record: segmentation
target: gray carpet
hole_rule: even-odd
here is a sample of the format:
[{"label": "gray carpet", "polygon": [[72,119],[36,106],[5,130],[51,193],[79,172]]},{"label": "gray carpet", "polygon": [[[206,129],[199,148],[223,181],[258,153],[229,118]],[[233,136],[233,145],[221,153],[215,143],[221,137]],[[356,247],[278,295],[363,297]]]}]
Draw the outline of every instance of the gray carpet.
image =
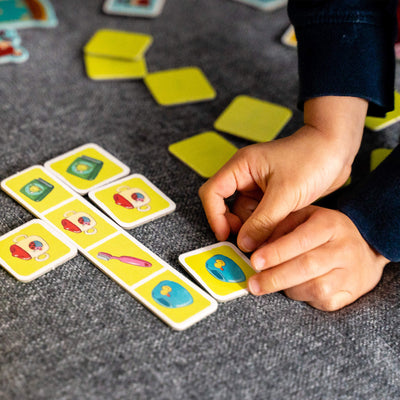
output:
[{"label": "gray carpet", "polygon": [[[80,255],[30,284],[20,283],[0,268],[0,399],[108,399],[394,399],[400,397],[400,295],[400,273],[396,264],[387,266],[382,280],[374,290],[349,307],[335,313],[324,313],[288,299],[280,293],[258,298],[249,296],[220,305],[216,313],[183,332],[173,331]],[[214,120],[237,94],[246,94],[288,106],[295,115],[280,135],[288,135],[301,126],[302,114],[295,109],[297,93],[296,51],[280,45],[280,37],[289,24],[285,9],[267,14],[229,0],[167,0],[162,16],[154,20],[109,16],[101,13],[101,0],[52,0],[60,23],[56,29],[29,29],[20,31],[24,46],[30,51],[30,59],[23,65],[0,66],[1,115],[0,120],[0,179],[35,164],[39,164],[87,142],[94,142],[106,148],[134,171],[143,174],[175,201],[178,207],[173,214],[135,229],[130,233],[179,271],[178,254],[215,242],[206,220],[196,191],[204,180],[168,153],[168,144],[212,128]],[[85,76],[81,49],[96,30],[104,27],[151,33],[155,40],[147,55],[149,71],[192,65],[201,67],[219,94],[215,101],[163,109],[157,105],[141,81],[93,82]],[[371,149],[384,146],[393,147],[398,143],[400,129],[398,124],[378,134],[366,131],[354,172],[354,181],[365,175]],[[0,193],[0,235],[9,231],[34,217],[4,193]],[[238,148],[250,143],[226,135]]]}]

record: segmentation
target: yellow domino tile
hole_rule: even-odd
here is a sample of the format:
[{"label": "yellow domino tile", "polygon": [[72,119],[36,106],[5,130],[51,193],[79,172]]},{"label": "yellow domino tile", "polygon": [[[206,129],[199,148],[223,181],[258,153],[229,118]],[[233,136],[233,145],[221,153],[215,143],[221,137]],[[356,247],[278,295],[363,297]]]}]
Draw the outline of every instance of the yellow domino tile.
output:
[{"label": "yellow domino tile", "polygon": [[126,285],[131,286],[139,282],[154,273],[165,267],[141,246],[133,241],[132,238],[119,234],[95,247],[90,249],[89,254],[98,261],[96,262],[102,265],[103,269],[107,269],[115,279],[115,277]]},{"label": "yellow domino tile", "polygon": [[144,54],[152,43],[153,39],[151,35],[140,33],[116,30],[102,29],[96,32],[85,46],[83,51],[87,54],[98,56],[127,60],[135,60],[143,58]]},{"label": "yellow domino tile", "polygon": [[292,115],[292,111],[285,107],[244,95],[240,95],[235,98],[214,123],[215,129],[250,140],[257,142],[266,142],[275,138],[290,119]]},{"label": "yellow domino tile", "polygon": [[24,282],[30,281],[53,269],[59,265],[74,257],[77,253],[77,249],[56,231],[41,220],[33,220],[0,237],[0,264],[11,274],[16,278]]},{"label": "yellow domino tile", "polygon": [[147,73],[147,69],[145,59],[142,59],[131,61],[94,56],[85,54],[84,58],[87,76],[93,80],[130,79],[142,79]]},{"label": "yellow domino tile", "polygon": [[400,120],[400,95],[396,90],[394,93],[394,110],[387,113],[385,117],[381,118],[377,117],[372,117],[368,116],[365,121],[365,126],[369,129],[375,131],[379,131],[384,129],[395,123]]},{"label": "yellow domino tile", "polygon": [[148,74],[145,78],[145,83],[151,93],[158,104],[168,106],[212,100],[216,97],[216,92],[200,69],[196,67],[185,67],[183,68],[167,70]]},{"label": "yellow domino tile", "polygon": [[41,213],[69,199],[72,199],[73,195],[69,192],[51,176],[47,172],[42,166],[33,166],[2,181],[2,188],[7,191],[9,195],[21,203],[29,209],[37,213]]},{"label": "yellow domino tile", "polygon": [[164,194],[154,185],[142,175],[138,174],[134,174],[114,182],[89,193],[89,197],[95,203],[121,226],[127,229],[130,229],[163,216],[174,211],[176,207],[175,203]]},{"label": "yellow domino tile", "polygon": [[378,148],[379,149],[375,149],[371,152],[370,161],[370,170],[373,171],[392,151],[392,149]]},{"label": "yellow domino tile", "polygon": [[45,166],[59,178],[77,192],[82,195],[88,193],[90,190],[126,175],[129,173],[129,168],[112,155],[96,144],[90,143],[72,150],[66,153],[46,162]]},{"label": "yellow domino tile", "polygon": [[76,199],[46,214],[46,218],[75,243],[79,246],[84,249],[104,239],[110,235],[117,232],[116,228],[103,218],[102,214],[93,207],[90,207],[79,199]]},{"label": "yellow domino tile", "polygon": [[214,132],[205,132],[175,143],[169,146],[169,151],[175,156],[203,177],[208,178],[212,176],[236,153],[237,149],[235,146],[218,134]]},{"label": "yellow domino tile", "polygon": [[234,246],[228,242],[221,242],[216,244],[192,251],[181,255],[179,260],[183,267],[214,297],[220,301],[227,301],[247,294],[247,279],[256,272],[250,267],[250,261]]},{"label": "yellow domino tile", "polygon": [[211,309],[215,309],[215,304],[213,304],[213,300],[200,293],[196,286],[183,279],[171,270],[167,270],[137,287],[135,291],[144,302],[156,313],[160,313],[169,320],[176,329],[185,328],[185,323],[198,314],[206,312]]}]

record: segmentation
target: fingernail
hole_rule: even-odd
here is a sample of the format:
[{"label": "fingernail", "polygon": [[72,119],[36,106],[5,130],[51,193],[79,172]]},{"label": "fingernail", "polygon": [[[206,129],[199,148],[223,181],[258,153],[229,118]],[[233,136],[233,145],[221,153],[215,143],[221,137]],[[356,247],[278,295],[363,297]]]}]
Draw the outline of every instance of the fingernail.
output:
[{"label": "fingernail", "polygon": [[250,279],[248,285],[249,283],[249,290],[252,294],[257,295],[261,294],[261,289],[258,281],[254,279]]},{"label": "fingernail", "polygon": [[261,271],[264,269],[265,265],[265,263],[264,258],[256,256],[253,256],[251,260],[253,268],[257,271]]},{"label": "fingernail", "polygon": [[250,238],[252,237],[245,236],[241,241],[241,246],[242,250],[246,252],[250,252],[254,250],[257,246],[257,245],[254,239]]}]

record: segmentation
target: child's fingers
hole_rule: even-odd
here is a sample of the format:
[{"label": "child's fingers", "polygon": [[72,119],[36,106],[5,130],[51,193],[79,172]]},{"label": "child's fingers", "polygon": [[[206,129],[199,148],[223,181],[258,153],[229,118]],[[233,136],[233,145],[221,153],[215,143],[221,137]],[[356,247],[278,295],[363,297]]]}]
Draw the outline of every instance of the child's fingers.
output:
[{"label": "child's fingers", "polygon": [[319,302],[320,301],[312,302],[308,302],[311,306],[317,309],[324,311],[336,311],[354,302],[357,298],[351,293],[343,290],[338,292],[329,299],[329,301]]},{"label": "child's fingers", "polygon": [[243,251],[248,252],[253,251],[266,241],[280,221],[287,217],[288,214],[293,211],[294,205],[292,205],[290,200],[276,187],[271,188],[268,186],[259,204],[250,217],[246,221],[239,232],[237,241],[238,245]]},{"label": "child's fingers", "polygon": [[255,197],[247,194],[239,194],[235,200],[234,204],[232,208],[232,212],[239,217],[243,224],[248,219],[257,207],[262,196]]},{"label": "child's fingers", "polygon": [[330,245],[324,245],[308,252],[277,266],[258,273],[249,278],[248,285],[250,292],[256,295],[261,295],[287,289],[296,286],[300,285],[306,282],[326,274],[337,267],[337,256]]},{"label": "child's fingers", "polygon": [[[329,241],[332,235],[331,229],[326,227],[326,222],[313,213],[313,208],[309,208],[287,218],[292,228],[295,223],[301,223],[294,230],[280,237],[274,241],[270,241],[255,251],[251,257],[252,266],[259,271],[274,267],[281,264],[321,246],[325,243]],[[291,219],[294,219],[293,224],[291,224]],[[306,218],[305,222],[300,222]]]},{"label": "child's fingers", "polygon": [[348,271],[342,268],[336,268],[324,275],[301,284],[285,290],[285,294],[290,298],[297,301],[301,301],[328,306],[332,297],[344,288],[349,279],[348,275]]},{"label": "child's fingers", "polygon": [[250,188],[249,190],[255,189],[255,185],[250,174],[248,172],[248,168],[243,166],[246,162],[236,155],[232,159],[204,184],[199,188],[199,195],[210,226],[218,240],[224,240],[229,236],[230,230],[229,222],[226,217],[226,209],[225,200],[234,194],[238,190]]}]

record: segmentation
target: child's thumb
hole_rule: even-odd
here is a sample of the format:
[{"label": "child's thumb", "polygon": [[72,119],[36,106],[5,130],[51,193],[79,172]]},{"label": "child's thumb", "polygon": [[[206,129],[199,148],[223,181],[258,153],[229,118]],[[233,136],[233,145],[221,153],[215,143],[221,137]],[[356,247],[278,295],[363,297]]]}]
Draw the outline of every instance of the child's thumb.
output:
[{"label": "child's thumb", "polygon": [[293,208],[287,202],[283,201],[281,194],[278,190],[273,193],[266,191],[262,199],[250,217],[246,221],[241,228],[238,234],[237,242],[240,249],[245,252],[251,252],[255,250],[268,239],[277,225],[293,211]]}]

